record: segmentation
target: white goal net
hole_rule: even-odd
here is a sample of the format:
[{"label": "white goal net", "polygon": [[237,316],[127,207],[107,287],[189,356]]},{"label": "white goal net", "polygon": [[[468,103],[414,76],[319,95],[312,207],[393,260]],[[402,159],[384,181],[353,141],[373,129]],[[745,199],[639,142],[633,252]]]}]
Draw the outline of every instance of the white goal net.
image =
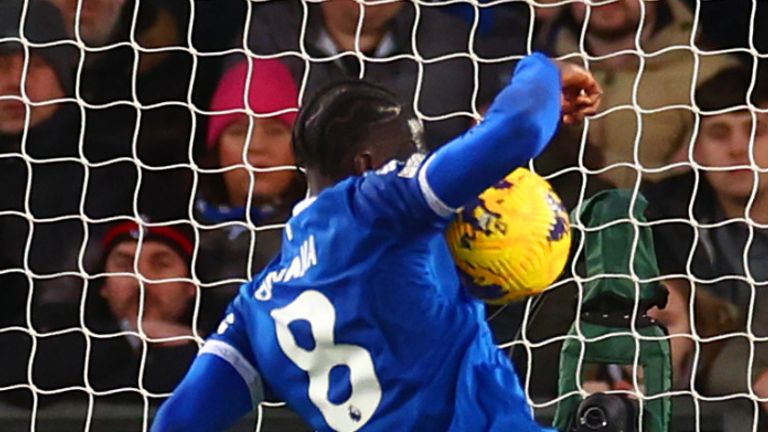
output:
[{"label": "white goal net", "polygon": [[[587,67],[603,86],[603,106],[579,128],[561,128],[548,151],[529,165],[548,179],[570,209],[579,212],[586,201],[600,191],[617,187],[629,190],[632,205],[648,200],[647,221],[630,214],[596,226],[574,219],[574,257],[560,280],[542,296],[487,312],[501,349],[510,351],[537,419],[550,426],[559,403],[598,392],[624,397],[641,414],[629,422],[651,431],[649,412],[655,401],[670,401],[668,431],[765,431],[768,402],[768,230],[768,75],[760,69],[768,54],[768,5],[761,1],[675,0],[538,1],[416,0],[0,0],[0,203],[0,430],[149,430],[156,408],[171,392],[207,336],[215,332],[226,305],[241,284],[260,271],[277,248],[292,205],[304,196],[304,179],[291,153],[289,132],[300,104],[329,82],[346,75],[384,84],[410,104],[425,126],[427,148],[434,149],[478,122],[519,59],[536,50]],[[623,328],[601,337],[572,324],[584,322],[586,293],[601,280],[614,280],[633,289]],[[624,224],[632,234],[602,254],[627,257],[627,272],[585,270],[585,235]],[[235,430],[311,430],[281,403],[264,403]],[[580,343],[575,391],[560,393],[561,349],[566,340]],[[659,393],[645,392],[658,372],[642,350],[659,341],[667,345],[670,376]],[[587,347],[601,344],[613,336],[635,353],[628,364],[606,355],[600,361],[587,359]],[[654,232],[659,272],[649,277],[638,270],[638,245]],[[659,284],[670,292],[667,309],[644,314],[640,288]],[[650,337],[643,329],[646,322],[665,324],[668,334]],[[730,26],[718,25],[717,15],[744,20]]]}]

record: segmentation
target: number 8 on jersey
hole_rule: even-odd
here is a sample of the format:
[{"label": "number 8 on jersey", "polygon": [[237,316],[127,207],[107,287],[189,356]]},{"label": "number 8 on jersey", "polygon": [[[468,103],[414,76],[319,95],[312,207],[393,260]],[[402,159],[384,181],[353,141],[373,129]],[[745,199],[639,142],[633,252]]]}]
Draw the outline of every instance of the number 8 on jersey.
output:
[{"label": "number 8 on jersey", "polygon": [[[308,290],[299,295],[295,300],[283,307],[272,311],[279,346],[288,358],[300,368],[308,373],[309,381],[308,394],[309,398],[322,414],[329,426],[338,431],[356,431],[365,425],[372,417],[381,400],[382,395],[381,388],[370,353],[360,346],[348,344],[335,344],[334,339],[334,329],[336,321],[336,311],[330,300],[320,292],[313,290]],[[349,370],[351,389],[350,397],[340,405],[332,402],[328,399],[331,371],[335,366],[346,366]],[[310,351],[298,346],[289,327],[294,321],[304,320],[309,323],[315,346]]]}]

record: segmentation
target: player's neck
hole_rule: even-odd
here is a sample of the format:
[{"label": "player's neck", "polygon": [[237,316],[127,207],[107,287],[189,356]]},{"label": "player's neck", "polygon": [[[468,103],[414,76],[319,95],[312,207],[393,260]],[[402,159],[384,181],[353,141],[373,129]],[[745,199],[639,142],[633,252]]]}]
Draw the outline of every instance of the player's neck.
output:
[{"label": "player's neck", "polygon": [[317,172],[312,170],[307,170],[306,177],[307,177],[308,197],[316,196],[325,189],[333,186],[336,182],[328,177]]}]

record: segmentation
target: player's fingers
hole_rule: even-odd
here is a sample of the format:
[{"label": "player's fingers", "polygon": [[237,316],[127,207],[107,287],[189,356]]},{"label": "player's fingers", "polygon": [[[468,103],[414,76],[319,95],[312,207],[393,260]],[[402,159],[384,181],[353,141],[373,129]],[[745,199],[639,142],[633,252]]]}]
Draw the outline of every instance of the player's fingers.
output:
[{"label": "player's fingers", "polygon": [[[602,93],[589,94],[585,89],[577,87],[573,87],[569,89],[565,89],[561,98],[562,108],[562,115],[569,114],[568,123],[577,123],[583,121],[584,117],[588,115],[594,115],[599,107],[602,97]],[[598,87],[592,87],[593,89]]]},{"label": "player's fingers", "polygon": [[573,108],[577,110],[583,111],[589,115],[595,114],[597,111],[600,105],[602,97],[598,95],[597,97],[593,97],[581,96],[578,98],[577,102]]},{"label": "player's fingers", "polygon": [[592,97],[593,105],[596,109],[599,108],[602,103],[603,94],[601,92],[596,94]]},{"label": "player's fingers", "polygon": [[591,98],[579,98],[576,102],[572,103],[572,106],[576,109],[584,109],[588,108],[593,107],[596,109],[598,107],[599,103],[595,103]]},{"label": "player's fingers", "polygon": [[576,74],[568,78],[566,92],[589,98],[592,103],[598,103],[602,98],[603,93],[601,87],[590,73],[582,70],[582,73]]},{"label": "player's fingers", "polygon": [[584,89],[587,94],[591,96],[599,96],[603,94],[602,89],[599,84],[590,73],[588,80],[584,83]]},{"label": "player's fingers", "polygon": [[577,108],[576,105],[572,99],[572,98],[568,97],[564,94],[561,98],[561,112],[563,113],[567,113],[571,112]]},{"label": "player's fingers", "polygon": [[576,99],[575,104],[578,106],[582,106],[591,105],[594,103],[593,98],[584,94],[580,94]]},{"label": "player's fingers", "polygon": [[595,91],[596,82],[595,81],[591,74],[581,69],[568,74],[563,77],[563,87],[576,90],[576,92],[585,91],[589,94]]},{"label": "player's fingers", "polygon": [[603,92],[601,87],[597,81],[591,73],[584,71],[584,74],[580,77],[584,80],[580,81],[580,83],[585,93],[590,96],[595,95],[601,95]]},{"label": "player's fingers", "polygon": [[563,100],[571,104],[576,106],[583,105],[592,104],[594,97],[587,94],[583,92],[577,92],[569,93],[563,92]]},{"label": "player's fingers", "polygon": [[569,116],[569,119],[575,122],[581,121],[580,120],[580,118],[583,117],[580,113],[583,112],[581,108],[574,107],[574,108],[570,110],[565,111],[567,110],[562,111],[562,115],[565,116]]},{"label": "player's fingers", "polygon": [[563,114],[563,122],[569,125],[578,124],[583,122],[586,116],[590,116],[596,114],[597,108],[593,106],[589,106],[587,107],[582,107],[569,112]]},{"label": "player's fingers", "polygon": [[595,92],[593,87],[591,91],[577,86],[569,89],[565,89],[563,93],[567,100],[577,108],[584,106],[599,106],[602,100],[602,92]]},{"label": "player's fingers", "polygon": [[572,104],[567,107],[570,109],[563,109],[563,113],[571,114],[575,115],[578,114],[582,120],[584,116],[588,115],[592,115],[597,113],[597,106],[588,101],[586,102],[582,102],[578,104]]},{"label": "player's fingers", "polygon": [[602,93],[597,93],[593,94],[589,94],[586,99],[590,102],[583,104],[587,105],[595,107],[596,109],[599,108],[602,102]]},{"label": "player's fingers", "polygon": [[582,115],[583,116],[589,116],[593,115],[597,113],[598,107],[593,105],[589,106],[586,106],[579,110],[579,111]]}]

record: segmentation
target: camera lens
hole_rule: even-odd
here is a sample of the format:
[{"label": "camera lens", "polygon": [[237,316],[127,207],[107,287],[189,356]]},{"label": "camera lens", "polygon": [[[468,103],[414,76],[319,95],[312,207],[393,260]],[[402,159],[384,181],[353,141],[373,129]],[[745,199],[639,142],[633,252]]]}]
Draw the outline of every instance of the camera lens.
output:
[{"label": "camera lens", "polygon": [[588,408],[584,411],[580,420],[581,424],[590,430],[600,430],[608,426],[608,423],[605,411],[601,407],[593,406]]}]

